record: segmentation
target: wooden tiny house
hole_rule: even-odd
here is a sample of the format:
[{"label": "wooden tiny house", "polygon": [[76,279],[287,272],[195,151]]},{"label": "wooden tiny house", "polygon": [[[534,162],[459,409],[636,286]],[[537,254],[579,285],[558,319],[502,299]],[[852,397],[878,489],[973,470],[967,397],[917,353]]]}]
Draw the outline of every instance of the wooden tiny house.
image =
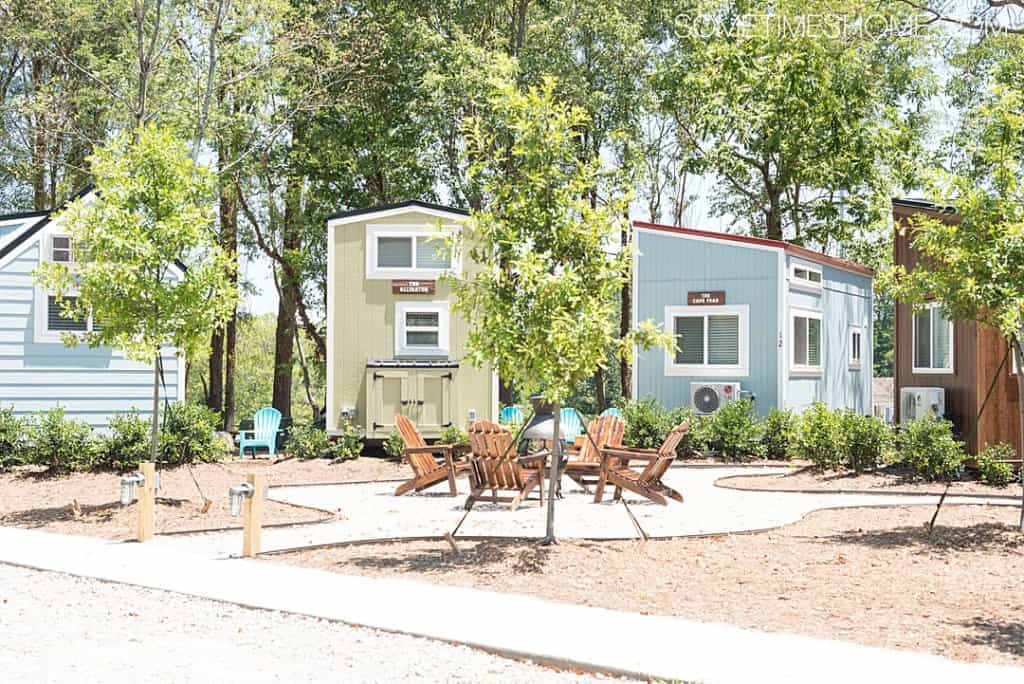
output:
[{"label": "wooden tiny house", "polygon": [[[945,321],[936,302],[915,312],[911,305],[897,302],[895,307],[894,398],[897,422],[905,408],[901,399],[902,389],[913,387],[935,387],[944,389],[945,416],[953,422],[970,453],[976,453],[987,445],[1005,442],[1021,450],[1018,407],[1019,397],[1012,356],[1007,356],[1009,345],[999,332],[972,321]],[[895,199],[893,203],[894,222],[897,228],[894,241],[894,261],[908,269],[916,268],[920,257],[912,245],[911,218],[921,214],[955,225],[960,218],[953,210],[917,200]],[[990,387],[993,391],[982,413],[981,408]]]},{"label": "wooden tiny house", "polygon": [[466,425],[472,412],[478,420],[497,418],[497,382],[491,370],[472,367],[462,360],[468,324],[452,312],[450,286],[441,279],[445,273],[471,267],[445,247],[443,236],[457,231],[468,214],[462,210],[415,201],[339,213],[328,219],[327,431],[334,432],[345,415],[372,440],[385,439],[396,428],[395,415],[410,417],[425,439],[437,438],[445,427]]}]

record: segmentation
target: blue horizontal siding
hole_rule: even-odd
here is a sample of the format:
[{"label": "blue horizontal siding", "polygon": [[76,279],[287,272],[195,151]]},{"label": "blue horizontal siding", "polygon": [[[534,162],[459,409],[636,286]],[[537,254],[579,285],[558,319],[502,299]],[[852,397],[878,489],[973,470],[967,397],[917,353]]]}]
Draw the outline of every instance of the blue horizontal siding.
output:
[{"label": "blue horizontal siding", "polygon": [[[85,421],[97,429],[105,429],[112,415],[138,409],[143,416],[148,416],[152,400],[153,372],[151,365],[126,359],[122,352],[109,348],[91,348],[86,345],[67,347],[60,342],[36,341],[34,330],[35,302],[33,273],[38,265],[38,243],[31,243],[0,271],[0,406],[12,407],[17,415],[24,417],[58,406],[63,407],[69,416]],[[178,399],[179,360],[169,349],[163,355],[164,381],[160,395],[170,401]]]}]

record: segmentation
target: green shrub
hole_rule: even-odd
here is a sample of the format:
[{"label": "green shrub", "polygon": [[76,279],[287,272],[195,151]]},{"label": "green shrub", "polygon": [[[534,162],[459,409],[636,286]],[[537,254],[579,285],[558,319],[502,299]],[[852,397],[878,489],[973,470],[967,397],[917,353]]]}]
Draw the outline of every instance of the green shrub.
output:
[{"label": "green shrub", "polygon": [[285,446],[286,452],[294,457],[304,460],[324,457],[330,455],[330,442],[326,431],[310,424],[293,425]]},{"label": "green shrub", "polygon": [[468,435],[465,431],[454,425],[442,429],[440,436],[440,443],[443,444],[462,446],[468,445],[469,442]]},{"label": "green shrub", "polygon": [[383,443],[382,448],[386,455],[394,459],[400,459],[403,454],[405,446],[404,440],[400,433],[396,430],[392,430],[388,437]]},{"label": "green shrub", "polygon": [[114,415],[109,422],[109,432],[98,440],[95,465],[98,467],[112,469],[118,471],[125,471],[137,469],[140,463],[150,460],[151,432],[151,421],[140,416],[138,412]]},{"label": "green shrub", "polygon": [[1012,461],[1017,459],[1017,454],[1013,447],[1003,442],[986,448],[976,456],[980,479],[985,483],[996,486],[1005,486],[1016,480],[1012,466],[1004,461]]},{"label": "green shrub", "polygon": [[873,417],[858,414],[852,411],[841,411],[839,415],[839,426],[842,439],[841,443],[844,465],[858,473],[876,468],[883,464],[885,456],[891,451],[893,443],[892,431],[885,423]]},{"label": "green shrub", "polygon": [[215,413],[204,406],[193,403],[173,403],[168,405],[163,413],[163,425],[160,433],[159,452],[162,462],[172,466],[201,462],[210,462],[222,459],[225,455],[225,447],[223,442],[217,438],[216,433],[218,421]]},{"label": "green shrub", "polygon": [[665,424],[665,432],[654,448],[658,447],[672,428],[688,420],[690,421],[690,430],[680,442],[677,448],[677,456],[683,458],[708,449],[709,437],[707,429],[707,421],[698,416],[692,408],[687,406],[680,406],[667,413]]},{"label": "green shrub", "polygon": [[661,445],[672,426],[670,415],[660,403],[652,398],[645,398],[640,400],[628,402],[622,409],[622,416],[625,424],[624,445],[639,448],[656,448]]},{"label": "green shrub", "polygon": [[29,457],[30,463],[48,467],[51,471],[64,472],[89,468],[93,463],[96,445],[90,426],[85,422],[67,418],[64,409],[58,407],[38,414],[37,418],[28,425]]},{"label": "green shrub", "polygon": [[363,449],[364,445],[362,436],[357,429],[350,421],[343,419],[339,425],[339,434],[330,448],[330,454],[334,460],[339,461],[352,460],[358,458]]},{"label": "green shrub", "polygon": [[903,461],[919,475],[927,479],[952,479],[957,475],[964,459],[962,444],[954,439],[952,433],[952,424],[947,420],[925,419],[907,423],[902,426],[898,441]]},{"label": "green shrub", "polygon": [[792,411],[773,408],[766,417],[763,423],[762,446],[762,453],[765,458],[776,460],[785,460],[790,458],[795,448],[799,430],[798,419]]},{"label": "green shrub", "polygon": [[838,468],[843,462],[843,440],[840,417],[831,411],[823,403],[815,403],[802,414],[796,434],[796,451],[799,456],[812,462],[817,466],[828,469]]},{"label": "green shrub", "polygon": [[[725,459],[740,460],[759,454],[762,426],[755,413],[753,402],[747,399],[724,403],[721,408],[709,417],[702,419],[701,423],[707,422],[707,439],[712,449],[719,452]],[[698,428],[698,438],[702,431]]]},{"label": "green shrub", "polygon": [[26,457],[26,428],[25,421],[14,415],[13,407],[0,408],[0,471],[23,463]]}]

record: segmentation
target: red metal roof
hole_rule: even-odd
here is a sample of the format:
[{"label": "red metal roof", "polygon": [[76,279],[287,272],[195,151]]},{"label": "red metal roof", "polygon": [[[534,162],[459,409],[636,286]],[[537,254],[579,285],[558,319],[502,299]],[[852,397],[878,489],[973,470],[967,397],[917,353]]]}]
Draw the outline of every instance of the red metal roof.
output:
[{"label": "red metal roof", "polygon": [[634,220],[633,227],[670,233],[772,247],[782,249],[797,256],[819,263],[873,277],[874,271],[866,266],[844,259],[827,255],[816,251],[782,241],[771,239],[666,225]]}]

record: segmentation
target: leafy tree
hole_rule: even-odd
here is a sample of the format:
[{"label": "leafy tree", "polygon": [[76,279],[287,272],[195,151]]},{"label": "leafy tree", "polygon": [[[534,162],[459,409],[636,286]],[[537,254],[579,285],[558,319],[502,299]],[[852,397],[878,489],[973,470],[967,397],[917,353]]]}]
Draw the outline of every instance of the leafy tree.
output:
[{"label": "leafy tree", "polygon": [[[495,81],[490,99],[490,117],[474,119],[468,132],[469,148],[475,162],[470,171],[485,187],[486,204],[466,221],[461,244],[474,263],[490,265],[453,280],[454,310],[468,320],[467,359],[476,365],[489,364],[525,394],[539,394],[557,407],[587,378],[607,362],[606,351],[614,346],[620,355],[628,356],[635,345],[670,344],[669,338],[647,321],[625,339],[617,339],[617,297],[628,272],[629,250],[612,250],[620,235],[629,196],[621,193],[600,206],[591,203],[591,191],[598,182],[599,159],[580,159],[575,137],[584,112],[555,100],[555,79],[546,79],[542,85],[522,91],[507,81]],[[554,494],[558,453],[552,459],[552,481],[548,510],[547,541],[554,542]]]},{"label": "leafy tree", "polygon": [[[44,263],[36,277],[63,298],[64,314],[80,319],[91,316],[96,325],[82,336],[68,334],[63,341],[70,346],[83,341],[92,346],[111,346],[123,350],[128,358],[154,364],[152,446],[151,454],[156,461],[158,442],[161,348],[168,344],[186,354],[194,351],[212,327],[222,324],[236,304],[237,292],[228,277],[230,260],[214,239],[211,205],[211,177],[208,171],[191,160],[186,146],[169,132],[147,124],[136,135],[122,134],[90,158],[98,194],[93,201],[76,200],[58,215],[72,241],[74,264]],[[191,265],[182,271],[177,265],[183,259]]]}]

